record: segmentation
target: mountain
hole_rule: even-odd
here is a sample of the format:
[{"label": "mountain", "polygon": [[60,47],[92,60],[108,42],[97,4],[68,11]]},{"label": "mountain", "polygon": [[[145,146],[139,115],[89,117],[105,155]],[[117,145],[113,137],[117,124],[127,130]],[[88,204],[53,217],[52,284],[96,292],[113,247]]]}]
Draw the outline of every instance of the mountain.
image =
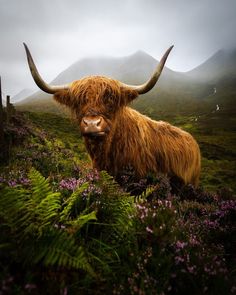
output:
[{"label": "mountain", "polygon": [[211,57],[202,64],[190,71],[186,73],[185,72],[186,76],[202,83],[207,83],[208,85],[212,85],[211,92],[205,99],[223,105],[224,108],[230,110],[235,110],[236,92],[236,47],[231,49],[223,49],[218,51]]},{"label": "mountain", "polygon": [[[135,106],[143,111],[153,112],[167,108],[173,111],[177,111],[181,108],[193,107],[197,108],[197,101],[214,97],[215,99],[215,88],[217,88],[217,94],[222,92],[230,86],[234,91],[236,84],[232,84],[236,73],[236,50],[227,51],[221,50],[215,54],[202,64],[191,71],[185,73],[177,72],[165,67],[158,83],[150,92],[142,96],[135,102]],[[146,81],[151,75],[158,63],[158,61],[143,51],[139,51],[129,56],[116,58],[110,57],[101,57],[87,58],[77,61],[58,75],[51,83],[54,84],[62,84],[77,80],[85,76],[94,75],[104,75],[121,81],[128,84],[140,84]],[[50,112],[62,112],[60,108],[58,110],[58,104],[53,103],[52,96],[39,91],[17,104],[19,107],[28,110],[46,110]]]},{"label": "mountain", "polygon": [[34,93],[35,93],[35,89],[29,89],[27,88],[22,90],[11,98],[11,102],[16,103],[26,98]]},{"label": "mountain", "polygon": [[[62,84],[77,80],[85,76],[94,75],[104,75],[121,81],[128,84],[140,84],[145,82],[150,77],[158,63],[158,61],[143,51],[137,51],[137,52],[129,56],[117,58],[109,57],[86,58],[78,61],[59,74],[51,83],[54,84]],[[168,92],[166,93],[174,92],[176,96],[180,95],[182,97],[189,96],[189,93],[195,93],[191,90],[192,86],[189,82],[189,78],[184,75],[183,73],[175,72],[165,67],[158,83],[149,94],[156,96],[160,92]],[[32,107],[39,104],[39,102],[45,103],[51,99],[51,96],[39,91],[19,103],[19,106],[26,105]]]},{"label": "mountain", "polygon": [[197,67],[190,71],[186,73],[187,76],[197,80],[215,83],[220,80],[225,78],[236,77],[236,49],[221,49],[203,63]]},{"label": "mountain", "polygon": [[[130,56],[117,58],[109,57],[101,57],[87,58],[80,60],[73,64],[64,71],[57,76],[52,82],[52,84],[61,84],[70,82],[81,78],[86,76],[93,75],[99,75],[108,76],[126,83],[142,83],[149,78],[152,73],[157,65],[158,61],[146,53],[142,51],[138,51]],[[170,75],[174,75],[174,72],[166,68],[165,71]]]}]

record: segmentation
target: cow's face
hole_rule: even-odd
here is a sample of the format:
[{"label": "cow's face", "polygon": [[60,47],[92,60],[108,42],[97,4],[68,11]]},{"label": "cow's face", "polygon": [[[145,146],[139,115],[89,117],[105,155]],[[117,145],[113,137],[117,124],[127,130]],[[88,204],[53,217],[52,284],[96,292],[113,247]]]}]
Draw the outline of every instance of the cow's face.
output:
[{"label": "cow's face", "polygon": [[54,96],[57,101],[68,106],[76,116],[79,123],[81,132],[83,136],[90,137],[95,139],[99,138],[100,139],[109,134],[115,123],[115,118],[119,113],[119,111],[138,95],[137,91],[125,87],[117,81],[105,77],[97,76],[90,76],[77,81],[73,82],[68,90],[57,92]]}]

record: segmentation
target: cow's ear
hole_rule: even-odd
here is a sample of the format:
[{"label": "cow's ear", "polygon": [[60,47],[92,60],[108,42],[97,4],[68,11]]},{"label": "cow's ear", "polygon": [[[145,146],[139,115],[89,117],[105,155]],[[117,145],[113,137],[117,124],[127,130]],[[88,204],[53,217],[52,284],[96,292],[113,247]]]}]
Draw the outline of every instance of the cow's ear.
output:
[{"label": "cow's ear", "polygon": [[138,92],[132,89],[125,87],[121,87],[121,99],[124,105],[127,105],[128,104],[136,98],[138,97]]},{"label": "cow's ear", "polygon": [[54,99],[61,104],[68,106],[72,105],[71,104],[71,99],[70,95],[69,90],[61,90],[57,92],[54,95]]}]

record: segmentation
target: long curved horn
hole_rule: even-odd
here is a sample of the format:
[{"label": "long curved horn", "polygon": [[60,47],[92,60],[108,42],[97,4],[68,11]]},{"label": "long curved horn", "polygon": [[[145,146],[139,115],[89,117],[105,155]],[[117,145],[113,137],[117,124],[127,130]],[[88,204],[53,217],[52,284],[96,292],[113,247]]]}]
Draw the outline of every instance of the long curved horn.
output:
[{"label": "long curved horn", "polygon": [[151,90],[155,85],[159,78],[163,69],[168,56],[174,45],[172,45],[165,53],[160,61],[160,62],[154,72],[150,79],[145,83],[141,85],[129,85],[122,83],[125,87],[128,87],[132,89],[137,91],[140,94],[144,94]]},{"label": "long curved horn", "polygon": [[47,93],[52,94],[53,94],[59,91],[60,90],[64,90],[68,89],[70,84],[68,84],[57,86],[50,85],[45,82],[41,77],[34,63],[33,59],[29,50],[26,44],[24,42],[23,44],[25,48],[28,62],[28,63],[32,76],[35,82],[40,89]]}]

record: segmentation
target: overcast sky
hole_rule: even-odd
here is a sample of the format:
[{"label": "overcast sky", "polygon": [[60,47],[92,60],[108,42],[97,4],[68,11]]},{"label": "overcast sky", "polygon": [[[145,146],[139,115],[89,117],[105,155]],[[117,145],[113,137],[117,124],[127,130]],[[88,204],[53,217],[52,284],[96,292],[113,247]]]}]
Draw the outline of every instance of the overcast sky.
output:
[{"label": "overcast sky", "polygon": [[28,69],[22,42],[26,42],[32,53],[40,72],[46,81],[50,81],[66,68],[79,59],[88,56],[100,55],[123,56],[131,54],[138,50],[143,50],[158,60],[170,45],[176,45],[166,65],[173,70],[182,71],[190,70],[201,63],[221,48],[236,47],[236,0],[0,0],[0,74],[2,78],[3,93],[13,95],[25,88],[33,88],[34,84]]}]

